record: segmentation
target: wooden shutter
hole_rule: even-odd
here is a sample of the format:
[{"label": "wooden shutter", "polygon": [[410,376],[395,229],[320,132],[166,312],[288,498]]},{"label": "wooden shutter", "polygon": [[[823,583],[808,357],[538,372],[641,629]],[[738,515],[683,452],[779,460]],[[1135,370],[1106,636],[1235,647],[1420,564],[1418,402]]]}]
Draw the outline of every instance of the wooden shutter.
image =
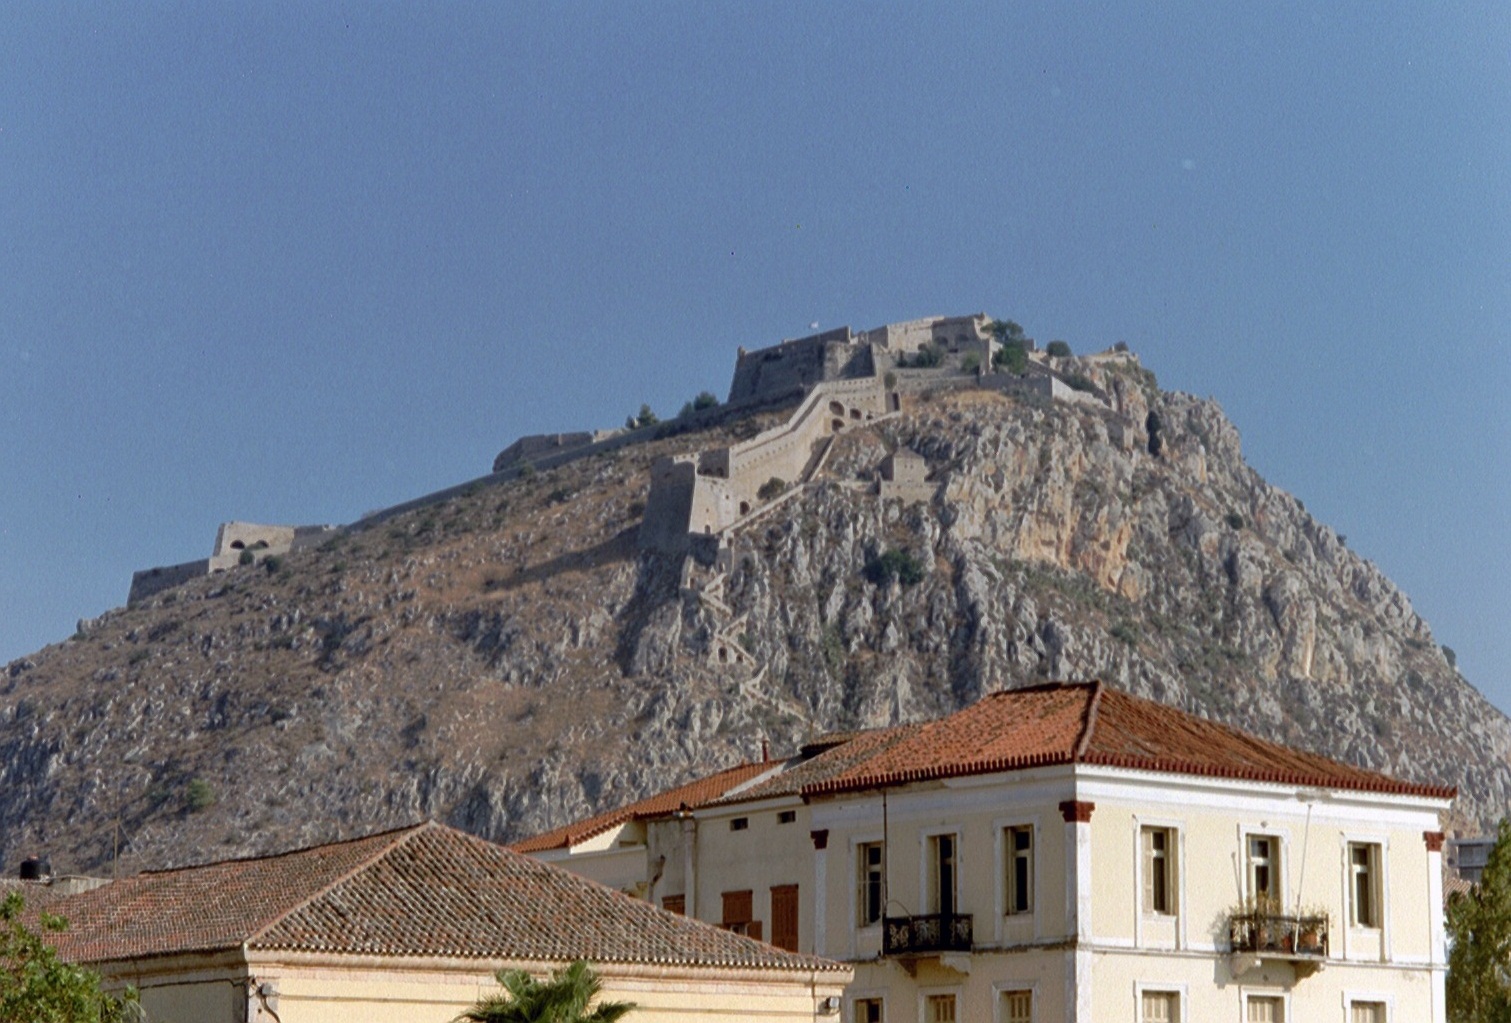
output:
[{"label": "wooden shutter", "polygon": [[781,949],[798,952],[799,906],[798,885],[782,885],[771,887],[771,916],[772,930],[771,943]]},{"label": "wooden shutter", "polygon": [[753,915],[753,898],[751,890],[722,892],[722,923],[726,928],[739,924],[745,924],[751,922]]},{"label": "wooden shutter", "polygon": [[685,915],[685,895],[669,895],[662,898],[662,908],[667,911],[681,915]]},{"label": "wooden shutter", "polygon": [[1143,912],[1151,913],[1155,911],[1155,885],[1154,874],[1156,867],[1153,845],[1154,841],[1153,830],[1146,827],[1141,830],[1142,876],[1142,904]]},{"label": "wooden shutter", "polygon": [[1144,992],[1142,996],[1142,1013],[1143,1023],[1177,1023],[1177,1017],[1175,1007],[1176,994],[1167,992]]}]

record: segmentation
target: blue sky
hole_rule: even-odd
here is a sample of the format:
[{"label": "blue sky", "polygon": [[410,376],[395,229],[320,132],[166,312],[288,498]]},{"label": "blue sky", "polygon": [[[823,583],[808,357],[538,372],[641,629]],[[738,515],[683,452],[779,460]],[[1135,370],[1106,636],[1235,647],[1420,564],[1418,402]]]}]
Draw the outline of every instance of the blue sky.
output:
[{"label": "blue sky", "polygon": [[218,521],[334,522],[481,474],[519,433],[616,425],[644,400],[665,414],[702,389],[725,392],[735,350],[824,327],[984,310],[1086,351],[1126,339],[1165,386],[1217,397],[1242,432],[1248,459],[1400,582],[1474,684],[1511,709],[1510,507],[1511,270],[1511,8],[1504,4],[426,4],[15,4],[0,9],[0,663],[69,635],[76,619],[122,604],[132,570],[206,555]]}]

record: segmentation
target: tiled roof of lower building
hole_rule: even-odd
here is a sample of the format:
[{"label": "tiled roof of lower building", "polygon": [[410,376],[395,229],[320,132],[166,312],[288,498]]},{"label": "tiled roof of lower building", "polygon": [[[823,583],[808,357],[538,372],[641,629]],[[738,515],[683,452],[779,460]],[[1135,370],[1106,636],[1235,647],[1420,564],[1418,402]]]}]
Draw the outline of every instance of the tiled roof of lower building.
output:
[{"label": "tiled roof of lower building", "polygon": [[70,919],[70,929],[57,937],[58,951],[71,961],[92,962],[235,948],[389,956],[600,962],[830,971],[847,968],[819,957],[795,954],[662,910],[601,885],[443,825],[428,823],[359,839],[272,856],[141,874],[70,898],[54,909]]}]

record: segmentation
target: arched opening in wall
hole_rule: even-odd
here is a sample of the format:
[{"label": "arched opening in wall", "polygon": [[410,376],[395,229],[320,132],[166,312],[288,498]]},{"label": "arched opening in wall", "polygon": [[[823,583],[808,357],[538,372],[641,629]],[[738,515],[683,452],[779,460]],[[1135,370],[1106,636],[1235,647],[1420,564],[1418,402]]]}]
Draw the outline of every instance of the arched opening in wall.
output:
[{"label": "arched opening in wall", "polygon": [[834,433],[838,433],[842,431],[845,424],[843,419],[834,419],[831,424],[832,432]]},{"label": "arched opening in wall", "polygon": [[829,410],[832,415],[839,416],[844,416],[844,407],[839,401],[831,401],[829,404]]},{"label": "arched opening in wall", "polygon": [[739,503],[739,513],[741,517],[748,514],[750,510],[749,502],[743,501]]},{"label": "arched opening in wall", "polygon": [[707,535],[712,533],[712,529],[710,524],[705,523],[704,530],[705,534]]},{"label": "arched opening in wall", "polygon": [[244,542],[240,540],[235,540],[230,545],[231,549],[240,550],[245,548]]},{"label": "arched opening in wall", "polygon": [[862,419],[862,415],[861,410],[852,407],[849,411],[850,417],[852,420],[859,421]]},{"label": "arched opening in wall", "polygon": [[720,646],[718,649],[718,659],[720,663],[728,663],[728,651],[726,647]]}]

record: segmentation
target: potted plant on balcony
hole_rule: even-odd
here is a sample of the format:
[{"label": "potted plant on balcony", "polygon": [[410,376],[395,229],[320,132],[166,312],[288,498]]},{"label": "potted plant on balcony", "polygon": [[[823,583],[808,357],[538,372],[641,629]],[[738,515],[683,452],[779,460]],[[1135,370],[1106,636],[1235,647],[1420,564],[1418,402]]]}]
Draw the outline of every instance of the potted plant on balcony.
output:
[{"label": "potted plant on balcony", "polygon": [[1303,954],[1320,955],[1324,952],[1323,938],[1327,932],[1330,920],[1326,908],[1318,905],[1312,905],[1302,909],[1299,915],[1299,930],[1297,950]]}]

